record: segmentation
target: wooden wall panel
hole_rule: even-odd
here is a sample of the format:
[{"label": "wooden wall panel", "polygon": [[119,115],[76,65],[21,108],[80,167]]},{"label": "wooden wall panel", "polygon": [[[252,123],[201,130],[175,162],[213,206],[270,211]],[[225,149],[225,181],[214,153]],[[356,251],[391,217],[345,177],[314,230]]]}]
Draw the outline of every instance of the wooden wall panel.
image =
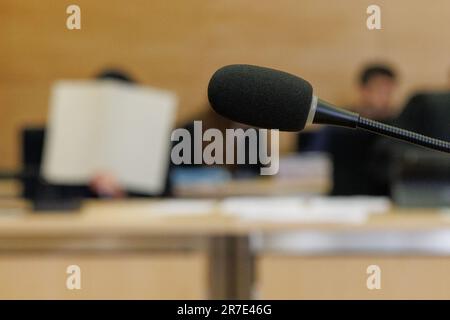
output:
[{"label": "wooden wall panel", "polygon": [[[6,299],[207,299],[209,293],[207,257],[202,253],[168,253],[152,254],[124,253],[101,254],[97,253],[89,254],[84,253],[74,254],[4,254],[0,255],[0,299]],[[66,286],[66,281],[69,276],[66,272],[68,266],[75,264],[81,268],[81,290],[69,290]]]},{"label": "wooden wall panel", "polygon": [[[371,256],[312,256],[308,257],[279,255],[270,253],[259,256],[256,265],[258,298],[265,299],[450,299],[450,279],[448,275],[450,260],[447,256]],[[365,272],[370,265],[378,265],[381,271],[380,289],[368,290],[367,285],[367,280],[370,275]]]},{"label": "wooden wall panel", "polygon": [[[184,121],[206,106],[206,86],[210,75],[216,68],[229,63],[250,63],[276,67],[300,74],[311,80],[322,97],[340,103],[351,103],[354,99],[354,74],[363,63],[370,60],[388,60],[397,66],[402,76],[402,83],[398,97],[398,103],[414,88],[443,86],[447,80],[450,48],[450,2],[445,0],[427,2],[418,0],[376,1],[381,7],[383,30],[369,31],[366,27],[366,7],[374,1],[362,0],[335,1],[317,0],[188,0],[137,0],[133,1],[117,0],[76,1],[46,0],[37,1],[15,0],[1,0],[0,5],[0,169],[16,169],[19,165],[18,130],[26,124],[39,124],[45,121],[49,89],[52,82],[62,78],[89,78],[103,67],[116,66],[127,70],[144,84],[175,90],[181,98],[179,121]],[[70,31],[65,28],[66,6],[77,3],[82,9],[82,30]],[[283,136],[282,146],[289,140],[289,136]]]}]

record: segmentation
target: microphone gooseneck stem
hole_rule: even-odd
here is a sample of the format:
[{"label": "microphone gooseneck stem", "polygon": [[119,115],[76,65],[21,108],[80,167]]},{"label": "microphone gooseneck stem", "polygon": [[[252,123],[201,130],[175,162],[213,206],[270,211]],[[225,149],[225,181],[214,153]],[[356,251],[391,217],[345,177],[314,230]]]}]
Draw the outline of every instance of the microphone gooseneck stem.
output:
[{"label": "microphone gooseneck stem", "polygon": [[314,114],[312,123],[340,126],[355,129],[361,129],[386,136],[394,138],[424,147],[446,153],[450,153],[450,142],[445,141],[433,138],[413,132],[376,121],[362,117],[358,114],[344,109],[339,108],[323,100],[315,98],[312,102],[311,109]]},{"label": "microphone gooseneck stem", "polygon": [[405,141],[428,148],[446,153],[450,153],[450,142],[445,141],[433,138],[416,133],[403,129],[392,126],[376,121],[362,117],[360,116],[356,127],[375,133]]}]

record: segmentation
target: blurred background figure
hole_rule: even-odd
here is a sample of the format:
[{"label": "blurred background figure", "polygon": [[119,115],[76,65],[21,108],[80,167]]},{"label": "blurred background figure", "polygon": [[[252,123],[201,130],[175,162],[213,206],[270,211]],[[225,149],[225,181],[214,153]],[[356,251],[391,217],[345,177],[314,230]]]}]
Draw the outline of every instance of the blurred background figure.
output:
[{"label": "blurred background figure", "polygon": [[397,125],[413,131],[439,139],[448,141],[450,137],[450,90],[443,90],[439,91],[425,91],[416,93],[411,96],[403,110],[395,121]]},{"label": "blurred background figure", "polygon": [[[390,141],[383,146],[390,159],[390,174],[392,178],[392,195],[396,204],[403,206],[450,206],[450,162],[447,155],[411,145]],[[417,92],[411,96],[400,114],[395,120],[395,125],[415,132],[446,141],[450,141],[450,89]]]},{"label": "blurred background figure", "polygon": [[[389,195],[389,188],[385,166],[378,160],[377,147],[380,137],[368,132],[356,131],[335,127],[325,127],[316,132],[299,135],[299,152],[312,151],[326,152],[331,156],[333,163],[333,182],[332,195]],[[357,112],[363,116],[387,123],[391,122],[396,110],[393,105],[393,98],[397,85],[397,77],[395,71],[387,65],[379,64],[374,64],[364,67],[358,78],[358,104],[350,108],[353,111]]]},{"label": "blurred background figure", "polygon": [[[74,186],[49,184],[42,179],[40,175],[46,128],[44,127],[25,127],[22,132],[22,160],[23,170],[22,174],[23,186],[23,193],[24,197],[31,200],[36,203],[56,201],[66,202],[68,200],[74,200],[86,198],[122,198],[126,196],[151,196],[132,192],[129,192],[122,187],[114,176],[108,172],[98,172],[93,178],[88,185],[84,185]],[[100,81],[106,80],[111,81],[116,81],[132,85],[136,83],[135,81],[128,73],[118,69],[106,69],[98,73],[99,74],[94,78]],[[169,191],[168,181],[163,195],[166,195]]]},{"label": "blurred background figure", "polygon": [[371,65],[364,68],[361,72],[359,80],[359,103],[354,109],[362,116],[382,121],[391,119],[395,114],[395,109],[393,105],[393,99],[395,91],[397,87],[395,72],[389,66],[380,64],[378,65]]}]

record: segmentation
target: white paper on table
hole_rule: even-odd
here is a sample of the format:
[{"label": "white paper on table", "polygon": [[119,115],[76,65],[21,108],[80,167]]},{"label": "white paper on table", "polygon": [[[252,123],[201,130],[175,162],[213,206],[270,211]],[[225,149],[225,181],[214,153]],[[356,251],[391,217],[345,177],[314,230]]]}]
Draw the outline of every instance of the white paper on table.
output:
[{"label": "white paper on table", "polygon": [[444,207],[439,209],[439,214],[440,214],[444,217],[450,219],[450,207]]},{"label": "white paper on table", "polygon": [[360,207],[352,208],[337,208],[330,206],[318,206],[310,205],[308,200],[304,198],[294,197],[271,197],[269,198],[245,197],[226,198],[220,205],[220,211],[225,214],[233,216],[243,220],[248,220],[263,221],[285,223],[293,222],[316,223],[363,223],[368,219],[369,211]]},{"label": "white paper on table", "polygon": [[168,216],[185,216],[202,215],[206,215],[211,214],[214,210],[216,206],[217,202],[215,200],[205,199],[171,199],[159,201],[151,205],[150,210],[152,214]]},{"label": "white paper on table", "polygon": [[358,209],[365,210],[372,214],[375,213],[384,213],[388,211],[391,207],[391,201],[386,197],[362,196],[341,196],[331,197],[317,196],[319,197],[314,197],[309,200],[309,204],[314,208],[323,209],[333,208],[339,211],[349,209]]},{"label": "white paper on table", "polygon": [[42,174],[50,183],[72,185],[86,184],[99,172],[109,172],[128,190],[147,193],[160,193],[164,189],[170,150],[170,134],[174,121],[177,102],[176,95],[168,91],[140,86],[119,83],[114,81],[59,81],[53,86],[44,151]]}]

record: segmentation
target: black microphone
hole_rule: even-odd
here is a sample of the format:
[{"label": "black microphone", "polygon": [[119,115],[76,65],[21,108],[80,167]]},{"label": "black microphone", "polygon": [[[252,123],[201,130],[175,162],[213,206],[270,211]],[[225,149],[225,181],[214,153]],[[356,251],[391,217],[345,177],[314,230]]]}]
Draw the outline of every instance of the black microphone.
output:
[{"label": "black microphone", "polygon": [[362,129],[439,151],[450,153],[450,143],[365,118],[356,113],[341,109],[317,98],[313,93],[313,88],[309,82],[301,78],[285,72],[258,66],[238,64],[223,67],[216,71],[209,82],[208,91],[208,99],[213,109],[219,114],[231,120],[260,128],[277,129],[284,131],[302,131],[306,125],[311,123],[333,125],[356,129]]}]

